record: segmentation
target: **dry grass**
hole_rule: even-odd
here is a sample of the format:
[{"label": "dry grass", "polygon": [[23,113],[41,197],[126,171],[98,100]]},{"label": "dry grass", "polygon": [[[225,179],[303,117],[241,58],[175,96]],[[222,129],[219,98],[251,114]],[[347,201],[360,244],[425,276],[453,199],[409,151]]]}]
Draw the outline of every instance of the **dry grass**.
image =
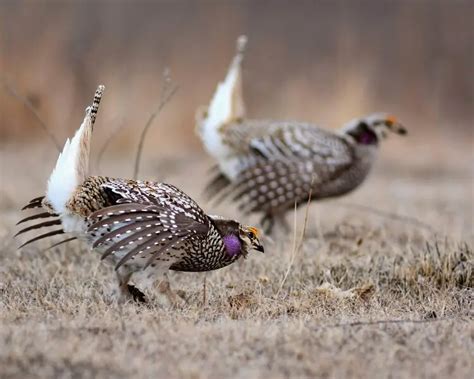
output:
[{"label": "dry grass", "polygon": [[[344,207],[335,202],[311,206],[304,245],[296,255],[293,251],[293,234],[267,243],[265,256],[257,253],[229,268],[207,274],[172,274],[173,287],[181,289],[186,302],[172,308],[157,294],[149,291],[150,306],[131,304],[120,307],[109,302],[114,281],[111,268],[101,264],[98,258],[74,243],[45,252],[40,251],[48,244],[17,251],[11,238],[20,203],[40,192],[56,152],[30,151],[31,156],[50,163],[45,166],[23,161],[24,175],[18,175],[18,159],[14,148],[1,152],[2,166],[0,241],[0,377],[5,378],[63,377],[252,378],[317,377],[435,377],[468,378],[473,369],[474,329],[472,306],[473,297],[472,204],[469,165],[455,169],[438,165],[432,176],[429,168],[422,165],[406,171],[402,163],[386,162],[362,189],[343,201],[366,204],[389,211],[413,216],[430,225],[438,234],[412,223]],[[194,177],[184,175],[183,162],[190,162],[189,156],[171,166],[165,160],[146,165],[148,178],[157,172],[198,198],[203,181],[195,179],[209,163],[195,158]],[[105,171],[124,171],[122,163],[104,159]],[[222,206],[211,211],[232,215],[232,207]],[[303,210],[298,216],[300,230],[304,214]],[[204,277],[206,281],[206,293],[203,297]]]},{"label": "dry grass", "polygon": [[[108,4],[71,4],[19,2],[0,2],[0,53],[3,78],[38,111],[35,116],[0,84],[0,378],[228,378],[275,378],[408,377],[471,378],[474,371],[473,274],[474,266],[472,118],[472,66],[470,18],[472,2],[390,2],[305,2],[296,7],[287,1],[273,1],[271,8],[252,1],[203,3],[163,2]],[[133,154],[142,128],[160,96],[159,74],[168,65],[181,89],[147,134],[139,177],[173,182],[202,203],[210,213],[237,217],[232,206],[211,207],[200,196],[210,161],[194,152],[201,147],[192,130],[196,105],[205,104],[227,68],[237,34],[248,33],[250,41],[244,68],[246,99],[251,117],[309,120],[331,127],[377,109],[396,113],[410,130],[409,140],[393,139],[383,147],[383,162],[362,189],[342,200],[311,205],[303,243],[298,249],[306,212],[298,212],[298,230],[266,244],[266,254],[251,254],[247,260],[211,274],[172,274],[173,288],[181,290],[186,302],[173,307],[151,290],[149,307],[130,304],[120,307],[110,302],[115,279],[112,271],[76,242],[44,252],[47,243],[17,251],[13,237],[21,205],[41,192],[58,153],[38,124],[37,115],[42,117],[60,142],[73,133],[94,87],[103,82],[108,88],[94,136],[94,173],[133,177]]]}]

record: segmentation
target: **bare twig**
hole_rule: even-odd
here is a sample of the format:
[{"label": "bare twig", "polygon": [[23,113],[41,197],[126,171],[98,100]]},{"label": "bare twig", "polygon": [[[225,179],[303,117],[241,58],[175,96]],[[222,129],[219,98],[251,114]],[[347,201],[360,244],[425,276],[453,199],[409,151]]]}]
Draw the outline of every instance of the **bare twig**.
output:
[{"label": "bare twig", "polygon": [[19,94],[15,87],[4,78],[1,78],[3,83],[4,87],[9,94],[18,100],[30,111],[37,121],[39,125],[47,135],[53,143],[58,151],[61,152],[61,146],[51,130],[46,123],[42,119],[29,99]]},{"label": "bare twig", "polygon": [[305,215],[302,233],[300,238],[298,244],[296,244],[296,202],[295,205],[295,210],[294,212],[295,216],[294,229],[295,227],[294,237],[293,252],[291,257],[290,262],[277,292],[275,296],[278,296],[282,289],[284,284],[285,283],[293,265],[297,255],[298,255],[303,243],[307,227],[309,211],[312,195],[313,180],[312,180],[307,203],[305,211]]},{"label": "bare twig", "polygon": [[126,124],[124,122],[120,122],[122,123],[117,124],[114,128],[101,147],[97,155],[96,163],[96,167],[99,172],[102,170],[100,168],[102,159],[105,153],[113,139],[123,128]]},{"label": "bare twig", "polygon": [[139,167],[143,148],[145,138],[148,131],[151,125],[154,120],[159,114],[166,104],[170,101],[172,97],[178,89],[178,86],[172,83],[168,68],[167,70],[166,68],[163,73],[161,89],[160,100],[158,107],[150,116],[142,131],[139,142],[136,155],[133,176],[134,179],[137,179],[139,171]]}]

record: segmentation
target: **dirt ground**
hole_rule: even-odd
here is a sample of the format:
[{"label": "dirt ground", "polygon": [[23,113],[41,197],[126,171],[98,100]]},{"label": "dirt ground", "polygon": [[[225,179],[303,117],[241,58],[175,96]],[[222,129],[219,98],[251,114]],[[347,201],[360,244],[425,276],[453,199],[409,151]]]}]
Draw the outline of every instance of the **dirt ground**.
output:
[{"label": "dirt ground", "polygon": [[[311,205],[304,239],[299,250],[305,209],[299,210],[294,223],[292,214],[287,215],[298,231],[266,241],[266,254],[255,253],[228,268],[205,274],[176,273],[171,276],[173,288],[181,290],[184,300],[172,307],[155,291],[149,290],[150,305],[142,306],[132,303],[119,307],[110,300],[114,283],[113,270],[76,242],[46,251],[48,241],[17,251],[18,242],[13,239],[21,205],[44,191],[47,176],[54,163],[56,151],[42,147],[22,150],[17,146],[3,146],[1,151],[0,224],[0,378],[60,377],[65,378],[111,377],[124,378],[275,378],[408,377],[471,378],[474,371],[473,273],[474,259],[472,156],[466,148],[435,154],[421,149],[401,159],[382,157],[369,180],[356,192],[344,198]],[[198,200],[208,212],[242,219],[228,203],[214,207],[200,197],[210,162],[204,155],[157,159],[151,152],[141,177],[163,179],[179,186]],[[132,164],[123,157],[105,158],[99,171],[112,175],[128,176]]]}]

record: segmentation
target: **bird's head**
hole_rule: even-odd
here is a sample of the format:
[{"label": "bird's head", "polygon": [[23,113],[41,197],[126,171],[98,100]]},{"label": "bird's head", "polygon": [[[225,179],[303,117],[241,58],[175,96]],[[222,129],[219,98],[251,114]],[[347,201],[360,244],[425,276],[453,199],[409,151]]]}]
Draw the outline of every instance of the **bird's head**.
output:
[{"label": "bird's head", "polygon": [[406,129],[397,121],[395,117],[382,113],[377,113],[361,118],[355,119],[346,124],[342,130],[346,134],[352,137],[358,144],[365,145],[378,145],[379,141],[387,137],[388,133],[390,132],[401,135],[407,134]]},{"label": "bird's head", "polygon": [[216,216],[211,216],[214,222],[214,223],[222,237],[226,250],[227,254],[232,257],[238,257],[241,255],[246,256],[250,250],[256,250],[263,253],[264,249],[260,239],[260,233],[258,229],[254,227],[245,225],[233,220],[229,220]]},{"label": "bird's head", "polygon": [[259,237],[261,232],[256,228],[251,226],[239,225],[239,237],[243,244],[246,251],[252,250],[256,250],[263,253],[264,252],[264,248],[260,241]]}]

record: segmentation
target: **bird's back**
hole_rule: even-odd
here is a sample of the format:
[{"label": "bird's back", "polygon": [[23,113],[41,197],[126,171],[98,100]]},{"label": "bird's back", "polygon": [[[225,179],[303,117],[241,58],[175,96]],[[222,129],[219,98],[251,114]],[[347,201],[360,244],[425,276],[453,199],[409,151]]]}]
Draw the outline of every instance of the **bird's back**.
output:
[{"label": "bird's back", "polygon": [[[244,197],[240,207],[245,211],[271,213],[278,213],[294,207],[295,202],[300,204],[306,200],[309,194],[314,199],[343,195],[358,186],[369,171],[372,159],[366,159],[370,152],[359,152],[356,146],[342,134],[323,129],[307,123],[285,121],[245,120],[223,126],[222,131],[225,141],[234,153],[232,167],[235,171],[226,185],[236,188],[232,192],[234,201]],[[226,175],[225,164],[221,165],[221,173]],[[223,190],[223,184],[216,189]]]},{"label": "bird's back", "polygon": [[[220,268],[232,263],[234,259],[226,259],[222,238],[212,221],[194,200],[173,185],[147,181],[139,181],[99,176],[91,176],[79,187],[68,206],[71,211],[71,218],[83,220],[82,229],[77,231],[100,253],[107,256],[109,260],[116,264],[124,263],[139,266],[156,265],[149,259],[153,258],[165,265],[169,264],[174,270],[187,271],[206,271]],[[167,251],[162,254],[155,254],[162,246],[166,246]]]},{"label": "bird's back", "polygon": [[333,146],[340,142],[338,137],[330,131],[321,128],[312,124],[294,121],[254,120],[241,120],[222,126],[221,130],[224,142],[233,148],[235,152],[243,153],[248,152],[253,148],[256,141],[266,142],[272,144],[284,145],[291,150],[294,145],[299,144],[310,149],[317,147],[322,148],[326,146]]}]

